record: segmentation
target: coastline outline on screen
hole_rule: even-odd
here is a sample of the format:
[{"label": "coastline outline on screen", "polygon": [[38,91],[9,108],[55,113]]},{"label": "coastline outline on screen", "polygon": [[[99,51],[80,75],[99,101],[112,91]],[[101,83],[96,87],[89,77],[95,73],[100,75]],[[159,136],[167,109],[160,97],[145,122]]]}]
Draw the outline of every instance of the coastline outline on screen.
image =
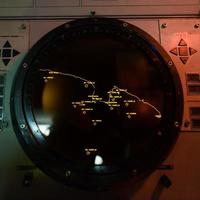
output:
[{"label": "coastline outline on screen", "polygon": [[[152,108],[152,109],[157,113],[153,116],[158,119],[162,118],[161,112],[153,105],[150,103],[129,92],[127,89],[123,89],[115,85],[108,91],[107,92],[108,98],[109,99],[105,100],[97,94],[96,93],[95,88],[96,90],[95,83],[95,82],[86,79],[79,76],[73,74],[56,71],[49,69],[39,69],[39,71],[48,73],[48,76],[44,76],[43,78],[46,83],[49,80],[54,79],[53,75],[59,76],[63,76],[70,77],[81,80],[83,83],[85,88],[87,88],[92,87],[93,91],[92,94],[87,95],[88,99],[85,100],[75,101],[72,102],[72,107],[73,105],[74,109],[80,108],[80,109],[84,115],[88,112],[94,111],[93,110],[93,106],[98,103],[103,103],[108,106],[110,110],[113,110],[120,107],[121,105],[120,101],[122,100],[122,104],[123,103],[125,107],[127,107],[131,104],[135,104],[135,103],[139,102],[148,106]],[[126,112],[126,116],[129,120],[130,119],[136,115],[137,115],[137,112]],[[94,126],[102,122],[102,119],[92,119],[91,121]],[[131,98],[125,99],[123,101],[123,98],[122,94],[126,94]]]}]

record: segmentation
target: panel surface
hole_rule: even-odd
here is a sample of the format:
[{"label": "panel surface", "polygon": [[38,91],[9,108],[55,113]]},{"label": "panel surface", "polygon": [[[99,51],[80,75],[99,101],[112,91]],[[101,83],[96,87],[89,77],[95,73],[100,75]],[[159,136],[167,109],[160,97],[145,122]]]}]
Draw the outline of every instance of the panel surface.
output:
[{"label": "panel surface", "polygon": [[0,47],[1,51],[0,58],[0,69],[3,70],[8,70],[9,66],[13,64],[16,58],[22,53],[27,52],[28,48],[29,36],[29,24],[28,22],[20,21],[21,22],[15,21],[0,21]]},{"label": "panel surface", "polygon": [[[194,84],[192,80],[188,82],[186,76],[191,73],[195,73],[200,74],[200,45],[199,47],[200,41],[200,30],[199,26],[200,20],[196,19],[187,20],[181,19],[166,20],[162,19],[164,20],[160,20],[161,34],[161,43],[170,55],[175,63],[179,72],[181,79],[183,88],[185,103],[184,115],[185,117],[184,122],[190,121],[188,117],[190,113],[187,113],[189,110],[187,106],[189,102],[196,102],[196,101],[200,102],[200,93],[196,92],[190,93],[187,91],[189,90],[188,85],[199,85],[195,83]],[[183,125],[183,130],[188,130],[189,127],[184,127]]]},{"label": "panel surface", "polygon": [[13,8],[18,7],[16,8],[20,7],[18,8],[23,7],[33,7],[34,3],[33,4],[33,0],[19,0],[15,1],[11,0],[1,0],[0,3],[0,7],[8,7]]},{"label": "panel surface", "polygon": [[36,0],[36,7],[45,7],[56,6],[54,7],[59,6],[79,6],[80,1],[78,0],[67,0],[69,1],[61,0],[56,0],[58,1],[52,0]]},{"label": "panel surface", "polygon": [[199,2],[198,0],[194,0],[190,1],[186,0],[179,1],[167,0],[159,1],[161,0],[155,0],[151,1],[147,0],[81,0],[83,1],[83,5],[102,5],[126,5],[124,6],[131,5],[146,5],[144,6],[157,5],[161,6],[164,5],[189,5],[198,4]]},{"label": "panel surface", "polygon": [[[166,0],[162,1],[158,0],[151,1],[145,0],[140,1],[126,0],[67,0],[69,1],[61,0],[56,1],[50,0],[21,0],[17,1],[7,0],[9,1],[3,0],[0,3],[0,17],[12,18],[13,17],[27,17],[31,18],[40,17],[53,17],[90,16],[91,12],[92,11],[96,12],[96,15],[105,16],[136,16],[163,15],[161,16],[172,15],[198,15],[200,8],[200,2],[197,0],[188,1],[186,0],[178,1]],[[56,9],[53,8],[56,7]]]}]

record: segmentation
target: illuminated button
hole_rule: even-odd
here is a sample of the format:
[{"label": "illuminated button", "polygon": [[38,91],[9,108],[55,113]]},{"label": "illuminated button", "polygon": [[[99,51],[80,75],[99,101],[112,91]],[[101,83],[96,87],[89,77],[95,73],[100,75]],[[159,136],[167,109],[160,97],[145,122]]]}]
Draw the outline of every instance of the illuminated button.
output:
[{"label": "illuminated button", "polygon": [[183,64],[186,64],[189,57],[180,57],[180,61],[181,60]]},{"label": "illuminated button", "polygon": [[189,48],[190,55],[192,55],[196,53],[198,51],[190,47]]},{"label": "illuminated button", "polygon": [[181,47],[177,48],[179,49],[179,56],[188,56],[188,48],[186,47]]},{"label": "illuminated button", "polygon": [[187,43],[182,39],[181,39],[178,45],[181,46],[187,46]]},{"label": "illuminated button", "polygon": [[1,56],[8,58],[12,57],[11,56],[11,51],[12,53],[11,49],[4,49],[2,54],[4,54]]},{"label": "illuminated button", "polygon": [[7,41],[6,42],[3,46],[3,47],[0,52],[0,57],[1,57],[3,62],[5,66],[7,66],[9,62],[10,62],[13,57],[17,56],[20,52],[14,49],[13,48],[10,43],[11,42]]},{"label": "illuminated button", "polygon": [[176,46],[175,48],[174,48],[171,50],[170,51],[171,53],[177,56],[178,54],[178,50]]},{"label": "illuminated button", "polygon": [[14,49],[13,48],[12,55],[13,57],[18,56],[16,55],[20,54],[20,52]]}]

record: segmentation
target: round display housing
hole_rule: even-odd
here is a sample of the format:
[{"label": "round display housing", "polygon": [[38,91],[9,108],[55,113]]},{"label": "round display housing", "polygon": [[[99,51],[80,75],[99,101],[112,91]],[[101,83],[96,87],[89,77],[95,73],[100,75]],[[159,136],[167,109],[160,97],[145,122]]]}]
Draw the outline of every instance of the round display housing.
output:
[{"label": "round display housing", "polygon": [[129,178],[138,178],[143,177],[159,166],[169,153],[177,138],[182,117],[182,89],[176,69],[171,59],[158,43],[145,32],[132,25],[120,20],[101,18],[87,18],[69,22],[58,27],[47,34],[31,48],[18,70],[12,90],[11,101],[12,118],[15,131],[17,136],[25,151],[37,166],[50,176],[66,184],[86,188],[94,188],[111,184],[115,182]]}]

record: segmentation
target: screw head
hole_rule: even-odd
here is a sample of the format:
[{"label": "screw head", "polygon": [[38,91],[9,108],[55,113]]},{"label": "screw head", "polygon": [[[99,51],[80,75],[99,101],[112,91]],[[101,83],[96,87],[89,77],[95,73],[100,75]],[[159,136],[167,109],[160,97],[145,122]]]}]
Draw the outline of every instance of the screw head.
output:
[{"label": "screw head", "polygon": [[167,23],[163,23],[161,26],[161,28],[164,28],[162,29],[167,28]]},{"label": "screw head", "polygon": [[127,27],[129,25],[127,23],[123,23],[123,27]]},{"label": "screw head", "polygon": [[20,29],[25,30],[26,28],[26,24],[21,24]]},{"label": "screw head", "polygon": [[91,16],[93,16],[97,13],[95,11],[90,11]]},{"label": "screw head", "polygon": [[173,65],[173,63],[170,59],[170,61],[168,61],[168,65],[171,66]]},{"label": "screw head", "polygon": [[200,27],[200,24],[198,23],[194,25],[194,29],[195,27],[196,29]]},{"label": "screw head", "polygon": [[27,63],[23,63],[23,68],[27,68],[28,66],[28,64]]},{"label": "screw head", "polygon": [[20,127],[22,129],[24,129],[26,127],[25,124],[21,124]]},{"label": "screw head", "polygon": [[177,129],[179,126],[179,122],[175,121],[175,122],[174,124]]}]

